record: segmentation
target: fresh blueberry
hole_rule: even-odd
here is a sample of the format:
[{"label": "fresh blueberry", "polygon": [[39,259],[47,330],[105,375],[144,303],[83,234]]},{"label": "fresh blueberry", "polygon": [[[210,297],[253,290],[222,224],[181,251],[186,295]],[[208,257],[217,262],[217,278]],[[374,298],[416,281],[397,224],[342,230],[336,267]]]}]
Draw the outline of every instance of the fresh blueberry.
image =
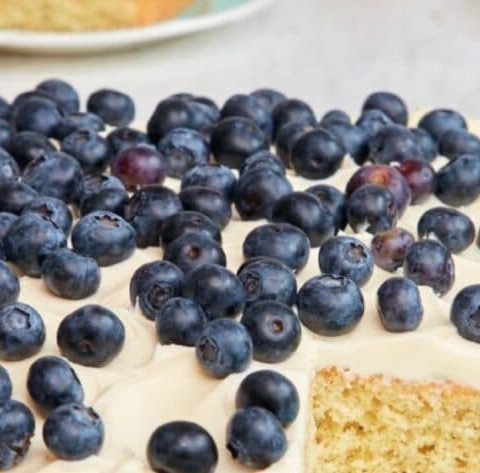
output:
[{"label": "fresh blueberry", "polygon": [[357,285],[350,278],[325,274],[311,278],[300,288],[297,299],[298,314],[301,321],[304,325],[316,334],[327,336],[337,336],[351,332],[360,321],[364,313],[364,302],[362,294]]},{"label": "fresh blueberry", "polygon": [[24,104],[32,99],[39,99],[46,100],[50,103],[57,108],[55,102],[50,95],[43,91],[38,89],[23,92],[17,95],[13,101],[10,108],[10,112],[9,121],[14,122],[20,110]]},{"label": "fresh blueberry", "polygon": [[0,95],[0,118],[6,120],[10,118],[11,111],[11,107],[9,103],[2,97]]},{"label": "fresh blueberry", "polygon": [[19,174],[20,176],[20,171],[18,165],[12,156],[1,148],[1,143],[0,146],[0,182],[12,180],[18,180]]},{"label": "fresh blueberry", "polygon": [[436,142],[429,133],[422,128],[412,128],[410,129],[414,136],[416,140],[421,153],[422,159],[429,161],[433,161],[437,157],[438,153],[438,146]]},{"label": "fresh blueberry", "polygon": [[34,160],[46,153],[47,154],[56,150],[55,148],[49,139],[45,135],[31,131],[23,131],[13,135],[10,141],[9,150],[10,153],[14,158],[21,169],[23,169]]},{"label": "fresh blueberry", "polygon": [[48,218],[67,235],[68,235],[72,227],[73,217],[71,212],[67,205],[62,201],[53,197],[42,196],[38,196],[32,203],[25,207],[22,213],[32,212]]},{"label": "fresh blueberry", "polygon": [[191,422],[181,421],[175,421],[163,425],[157,428],[150,437],[147,448],[147,456],[150,467],[154,472],[169,473],[213,473],[216,468],[218,461],[218,451],[214,440],[206,430],[197,424]]},{"label": "fresh blueberry", "polygon": [[385,281],[380,287],[377,292],[377,306],[381,321],[385,329],[390,332],[404,332],[413,331],[420,325],[423,315],[423,308],[418,288],[412,280],[402,277],[394,277]]},{"label": "fresh blueberry", "polygon": [[147,145],[151,143],[146,133],[136,129],[127,127],[119,127],[112,130],[107,136],[107,140],[111,151],[113,156],[114,156],[123,150],[130,147],[134,147],[140,145]]},{"label": "fresh blueberry", "polygon": [[448,131],[455,129],[460,130],[467,130],[467,123],[463,116],[456,111],[445,109],[436,109],[429,112],[421,118],[418,124],[418,127],[423,129],[428,132],[437,143],[440,143],[444,134]]},{"label": "fresh blueberry", "polygon": [[246,328],[240,323],[234,320],[221,318],[208,322],[204,328],[196,343],[196,357],[202,367],[211,375],[215,378],[220,379],[224,378],[233,373],[239,373],[245,371],[251,362],[253,354],[253,347],[251,338]]},{"label": "fresh blueberry", "polygon": [[246,258],[251,258],[259,256],[264,256],[279,260],[295,271],[301,270],[306,264],[308,260],[310,250],[310,246],[308,238],[302,230],[290,224],[281,223],[270,224],[262,225],[255,228],[248,234],[243,244],[243,253]]},{"label": "fresh blueberry", "polygon": [[324,113],[319,123],[322,127],[329,123],[338,123],[351,124],[351,120],[348,114],[342,110],[338,109],[331,109]]},{"label": "fresh blueberry", "polygon": [[174,344],[186,346],[195,346],[196,342],[202,331],[207,321],[207,318],[201,306],[193,300],[180,297],[176,297],[166,301],[159,311],[156,317],[156,332],[158,340],[162,344]]},{"label": "fresh blueberry", "polygon": [[384,113],[394,122],[401,125],[406,125],[408,121],[408,110],[405,103],[398,95],[388,92],[382,92],[373,93],[367,97],[362,107],[362,112],[373,109],[382,111]]},{"label": "fresh blueberry", "polygon": [[0,118],[0,150],[1,148],[5,149],[9,149],[11,140],[14,134],[14,131],[12,125],[7,121]]},{"label": "fresh blueberry", "polygon": [[17,301],[20,290],[20,283],[18,277],[15,273],[10,267],[10,266],[2,261],[0,261],[0,306],[7,303],[11,303]]},{"label": "fresh blueberry", "polygon": [[435,191],[435,171],[431,165],[424,160],[412,159],[408,159],[399,164],[397,168],[407,182],[411,192],[411,204],[414,205],[422,203]]},{"label": "fresh blueberry", "polygon": [[454,261],[449,250],[442,244],[432,240],[422,240],[411,245],[407,252],[404,263],[404,272],[405,276],[412,280],[418,285],[431,287],[435,293],[441,296],[448,292],[454,284],[455,278],[455,270]]},{"label": "fresh blueberry", "polygon": [[285,165],[290,168],[291,166],[291,153],[296,141],[306,133],[313,130],[313,126],[307,123],[294,121],[285,124],[277,132],[275,140],[275,146],[276,152]]},{"label": "fresh blueberry", "polygon": [[100,132],[105,130],[105,123],[98,115],[87,112],[86,113],[78,112],[63,117],[54,131],[54,136],[60,141],[75,131],[88,129],[95,133]]},{"label": "fresh blueberry", "polygon": [[[0,402],[2,402],[10,399],[12,394],[13,386],[9,375],[7,371],[4,367],[0,365]],[[1,453],[0,456],[1,458]]]},{"label": "fresh blueberry", "polygon": [[72,245],[75,250],[82,255],[91,257],[101,266],[109,266],[118,263],[127,259],[133,254],[136,244],[135,240],[136,236],[134,228],[119,216],[109,212],[101,211],[97,211],[82,217],[74,226],[72,232]]},{"label": "fresh blueberry", "polygon": [[480,314],[479,310],[480,304],[480,285],[476,284],[474,285],[469,285],[458,292],[453,301],[450,312],[450,319],[456,328],[460,336],[468,340],[478,343],[480,343],[480,325],[479,318]]},{"label": "fresh blueberry", "polygon": [[77,206],[81,204],[83,200],[91,195],[96,194],[106,189],[119,189],[125,191],[125,188],[123,184],[119,179],[115,177],[110,175],[98,174],[84,176],[83,189],[82,195],[79,197],[75,203]]},{"label": "fresh blueberry", "polygon": [[0,184],[0,212],[6,212],[17,215],[21,214],[24,208],[31,204],[38,196],[37,192],[31,187],[23,182],[15,181],[6,181]]},{"label": "fresh blueberry", "polygon": [[412,234],[406,230],[401,228],[395,228],[383,232],[377,233],[371,241],[371,251],[376,265],[387,271],[392,272],[403,266],[404,260],[409,247],[414,243],[414,238]]},{"label": "fresh blueberry", "polygon": [[347,122],[337,121],[320,122],[321,127],[327,130],[335,136],[349,155],[354,156],[362,150],[367,145],[368,137],[367,132],[362,128]]},{"label": "fresh blueberry", "polygon": [[74,88],[74,87],[65,81],[60,79],[49,79],[43,81],[36,86],[36,90],[40,90],[48,94],[58,107],[64,114],[69,114],[79,112],[80,101],[78,93]]},{"label": "fresh blueberry", "polygon": [[233,458],[247,467],[260,470],[268,467],[282,458],[287,449],[287,440],[281,424],[271,412],[261,407],[250,407],[238,410],[230,420],[227,427],[227,448],[230,452]]},{"label": "fresh blueberry", "polygon": [[323,205],[332,215],[336,233],[340,230],[344,230],[347,224],[346,201],[344,194],[334,187],[326,184],[318,184],[306,189],[305,192],[313,194],[321,201]]},{"label": "fresh blueberry", "polygon": [[462,129],[453,129],[444,133],[441,138],[439,145],[439,153],[444,156],[450,159],[454,159],[465,154],[480,154],[480,140],[477,136]]},{"label": "fresh blueberry", "polygon": [[272,111],[273,125],[273,136],[275,137],[281,128],[288,123],[299,122],[307,124],[313,127],[317,125],[317,120],[315,114],[309,105],[303,101],[298,99],[288,99],[279,103]]},{"label": "fresh blueberry", "polygon": [[48,416],[43,427],[43,439],[49,451],[55,455],[59,459],[71,461],[84,459],[99,452],[103,444],[104,436],[104,426],[102,421],[98,414],[91,408],[82,405],[74,402],[62,405],[53,410]]},{"label": "fresh blueberry", "polygon": [[268,151],[261,151],[248,157],[245,161],[240,170],[240,174],[244,174],[248,172],[256,170],[260,168],[266,168],[277,171],[279,174],[286,175],[285,165],[276,155]]},{"label": "fresh blueberry", "polygon": [[188,99],[188,101],[193,108],[194,112],[194,121],[196,125],[200,124],[199,129],[204,135],[208,136],[213,126],[220,118],[220,111],[218,105],[211,98],[203,96],[193,96]]},{"label": "fresh blueberry", "polygon": [[287,99],[284,94],[276,90],[269,88],[261,88],[252,92],[250,95],[254,96],[260,103],[263,107],[267,109],[269,113],[272,113],[275,107]]},{"label": "fresh blueberry", "polygon": [[349,278],[359,286],[362,287],[368,282],[372,275],[374,267],[374,262],[372,254],[368,247],[361,241],[353,237],[347,236],[338,236],[328,240],[321,246],[318,257],[320,269],[322,273],[337,276]]},{"label": "fresh blueberry", "polygon": [[125,126],[132,122],[135,116],[135,106],[133,100],[128,95],[118,91],[110,89],[100,89],[89,96],[87,103],[87,111],[97,115],[106,123],[112,126]]},{"label": "fresh blueberry", "polygon": [[7,212],[0,212],[0,242],[3,242],[3,240],[7,234],[12,224],[17,220],[18,216],[14,214]]},{"label": "fresh blueberry", "polygon": [[52,253],[44,259],[41,268],[41,276],[47,288],[54,294],[60,297],[73,300],[83,299],[92,295],[98,290],[100,283],[101,276],[99,268],[94,259],[74,252],[66,248],[62,248]]},{"label": "fresh blueberry", "polygon": [[54,132],[62,120],[62,116],[55,103],[50,100],[38,97],[33,97],[21,103],[13,119],[13,125],[17,131],[34,131],[50,137],[54,135]]},{"label": "fresh blueberry", "polygon": [[176,193],[170,189],[159,185],[154,186],[147,186],[137,191],[131,198],[125,209],[125,218],[132,226],[135,230],[137,235],[137,247],[144,248],[148,246],[158,246],[159,242],[161,227],[164,220],[170,216],[176,214],[182,210],[182,205],[180,200]]},{"label": "fresh blueberry", "polygon": [[82,200],[80,211],[81,217],[96,211],[106,211],[114,213],[123,218],[125,215],[125,208],[130,200],[127,192],[124,188],[106,188],[89,195]]},{"label": "fresh blueberry", "polygon": [[5,400],[0,403],[0,470],[7,470],[14,467],[22,462],[29,451],[30,443],[35,431],[35,420],[29,408],[23,403],[13,400]]}]

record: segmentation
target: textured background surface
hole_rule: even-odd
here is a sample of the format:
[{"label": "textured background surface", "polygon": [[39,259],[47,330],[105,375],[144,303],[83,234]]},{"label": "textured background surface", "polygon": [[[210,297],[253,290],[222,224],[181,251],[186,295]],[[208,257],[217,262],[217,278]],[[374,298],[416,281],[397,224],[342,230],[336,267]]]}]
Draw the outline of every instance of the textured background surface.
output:
[{"label": "textured background surface", "polygon": [[274,86],[290,95],[309,100],[319,113],[329,107],[338,106],[356,114],[364,96],[371,91],[380,88],[396,91],[404,96],[412,108],[432,105],[458,108],[471,116],[480,116],[480,0],[276,0],[273,8],[243,22],[216,30],[167,42],[153,47],[103,56],[66,57],[46,58],[0,54],[0,94],[10,99],[21,90],[30,88],[38,81],[50,76],[60,76],[72,81],[84,95],[96,88],[108,86],[124,90],[134,95],[138,108],[138,118],[145,120],[151,112],[157,100],[170,93],[182,90],[209,95],[220,102],[234,92],[248,92],[260,86]]}]

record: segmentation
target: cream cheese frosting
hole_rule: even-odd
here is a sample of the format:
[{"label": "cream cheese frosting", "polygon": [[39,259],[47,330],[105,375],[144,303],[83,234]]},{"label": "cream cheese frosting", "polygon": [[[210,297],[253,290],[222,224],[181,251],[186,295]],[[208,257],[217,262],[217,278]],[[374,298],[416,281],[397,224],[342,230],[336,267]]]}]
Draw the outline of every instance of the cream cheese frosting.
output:
[{"label": "cream cheese frosting", "polygon": [[[71,301],[59,298],[48,292],[41,280],[22,276],[19,300],[36,308],[43,317],[47,332],[46,341],[40,355],[60,355],[56,342],[57,328],[63,318],[78,307],[92,303],[102,304],[114,311],[122,320],[126,329],[126,341],[122,353],[105,368],[91,368],[73,364],[85,390],[85,404],[94,406],[105,423],[105,443],[98,455],[79,462],[66,462],[54,458],[44,446],[41,433],[43,418],[35,411],[37,425],[31,448],[25,460],[12,471],[20,473],[141,473],[150,471],[145,454],[148,439],[157,426],[172,420],[190,420],[200,424],[209,431],[216,441],[219,452],[218,473],[237,473],[250,471],[233,460],[225,447],[226,424],[235,411],[234,401],[237,388],[246,373],[231,376],[221,381],[210,378],[199,366],[192,348],[161,345],[157,342],[153,323],[142,316],[138,308],[131,307],[128,288],[132,274],[142,264],[162,257],[161,248],[149,248],[145,250],[137,249],[130,259],[114,266],[103,268],[101,286],[96,294],[81,301]],[[306,472],[306,446],[308,438],[310,382],[317,368],[334,365],[347,368],[359,374],[382,374],[407,380],[450,380],[480,388],[480,346],[461,338],[449,320],[450,303],[457,292],[467,285],[478,282],[480,271],[480,250],[475,244],[459,255],[455,255],[456,279],[453,289],[440,299],[427,287],[420,287],[425,317],[416,332],[401,334],[387,333],[381,324],[375,305],[376,290],[382,282],[393,275],[375,267],[373,277],[362,289],[365,299],[365,313],[359,325],[349,334],[332,338],[317,336],[302,326],[302,341],[298,350],[288,361],[270,366],[254,361],[247,372],[268,368],[282,372],[294,382],[300,392],[301,406],[298,418],[287,430],[289,445],[287,453],[280,461],[264,471],[270,473]],[[235,272],[243,261],[242,244],[247,233],[266,221],[244,222],[235,216],[222,234],[228,267]],[[2,362],[11,375],[14,386],[13,397],[34,407],[26,390],[26,376],[33,358],[18,362]],[[409,207],[397,225],[415,234],[419,217],[428,209],[442,204],[433,196],[421,205]],[[343,190],[356,165],[347,157],[342,168],[333,177],[322,181]],[[298,285],[319,274],[317,249],[312,249],[307,266],[298,275]],[[480,201],[462,209],[477,225],[480,212]],[[304,190],[316,182],[289,175],[295,190]],[[178,191],[179,181],[168,179],[165,185]],[[359,233],[358,237],[369,245],[372,235]],[[439,156],[433,164],[437,169],[447,162]],[[480,122],[470,124],[474,131],[480,130]]]}]

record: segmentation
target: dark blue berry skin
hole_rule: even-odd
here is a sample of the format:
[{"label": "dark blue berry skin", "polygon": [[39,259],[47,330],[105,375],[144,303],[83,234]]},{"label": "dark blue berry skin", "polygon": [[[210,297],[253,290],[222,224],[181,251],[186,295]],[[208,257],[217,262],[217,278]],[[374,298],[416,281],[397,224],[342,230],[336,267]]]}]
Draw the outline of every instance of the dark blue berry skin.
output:
[{"label": "dark blue berry skin", "polygon": [[310,246],[308,238],[302,230],[292,225],[284,223],[277,223],[258,226],[248,234],[243,244],[243,253],[246,258],[251,258],[259,256],[264,256],[279,260],[295,271],[301,270],[307,263],[310,251]]},{"label": "dark blue berry skin", "polygon": [[284,175],[286,174],[285,165],[276,155],[268,151],[261,151],[248,157],[240,170],[240,174],[242,174],[262,168],[266,168],[277,171],[279,174]]},{"label": "dark blue berry skin", "polygon": [[454,129],[457,130],[467,130],[467,123],[463,116],[456,111],[445,109],[436,109],[429,112],[421,118],[418,124],[418,127],[423,129],[428,132],[437,143],[440,143],[443,137],[446,132]]},{"label": "dark blue berry skin", "polygon": [[34,434],[35,428],[35,420],[29,408],[22,403],[14,400],[5,400],[0,403],[0,470],[7,470],[14,467],[22,462],[29,451],[30,441]]},{"label": "dark blue berry skin", "polygon": [[46,217],[33,213],[26,213],[17,219],[12,225],[4,240],[4,246],[7,259],[15,264],[24,272],[28,275],[34,277],[39,277],[41,265],[46,257],[58,249],[66,246],[66,237],[62,230],[57,227],[53,222]]},{"label": "dark blue berry skin", "polygon": [[436,207],[425,212],[418,221],[417,228],[419,238],[432,238],[436,239],[446,246],[452,253],[459,253],[466,249],[473,243],[475,236],[475,227],[472,221],[468,216],[457,210],[446,207]]},{"label": "dark blue berry skin", "polygon": [[439,170],[436,175],[435,190],[436,197],[445,204],[455,207],[464,206],[469,204],[475,200],[480,194],[480,155],[467,154],[463,155],[448,163]]},{"label": "dark blue berry skin", "polygon": [[170,131],[160,140],[157,147],[159,152],[164,156],[167,162],[168,175],[172,177],[181,178],[193,167],[199,165],[207,165],[210,152],[208,144],[202,134],[194,130],[183,128],[178,128]]},{"label": "dark blue berry skin", "polygon": [[0,212],[6,212],[17,215],[21,214],[24,208],[32,203],[37,198],[38,194],[35,190],[25,183],[16,181],[6,181],[0,184]]},{"label": "dark blue berry skin", "polygon": [[263,107],[267,109],[269,113],[272,113],[275,107],[288,98],[282,93],[276,90],[269,88],[261,88],[252,92],[250,95],[254,96],[260,103]]},{"label": "dark blue berry skin", "polygon": [[407,159],[418,159],[422,157],[422,153],[419,147],[416,139],[412,132],[406,127],[398,125],[391,125],[383,128],[369,140],[368,144],[369,152],[368,159],[378,164],[389,164],[393,162],[401,162]]},{"label": "dark blue berry skin", "polygon": [[331,109],[324,114],[319,122],[320,126],[324,126],[329,123],[338,123],[351,124],[351,120],[348,114],[342,110],[338,109]]},{"label": "dark blue berry skin", "polygon": [[147,145],[151,143],[146,133],[136,129],[127,127],[119,127],[112,130],[107,136],[107,140],[111,151],[113,156],[114,156],[124,149],[131,147],[135,147],[138,145]]},{"label": "dark blue berry skin", "polygon": [[438,153],[438,146],[436,142],[428,132],[421,128],[412,128],[410,129],[416,140],[421,153],[422,158],[427,161],[433,161],[437,157]]},{"label": "dark blue berry skin", "polygon": [[396,167],[406,181],[411,193],[411,204],[416,205],[422,203],[427,200],[430,195],[434,192],[435,186],[435,170],[426,160],[414,159],[409,159],[402,162]]},{"label": "dark blue berry skin", "polygon": [[415,242],[414,238],[412,234],[406,230],[401,228],[395,228],[383,232],[377,233],[371,241],[371,251],[376,265],[387,271],[392,272],[403,266],[403,265],[408,248]]},{"label": "dark blue berry skin", "polygon": [[412,280],[402,277],[395,277],[387,280],[380,286],[377,292],[377,306],[381,321],[385,329],[390,332],[405,332],[414,331],[421,323],[423,316],[423,308],[418,288]]},{"label": "dark blue berry skin", "polygon": [[215,442],[209,433],[200,426],[192,422],[180,421],[175,421],[163,425],[157,428],[150,437],[147,448],[147,456],[150,467],[154,472],[171,473],[214,473],[218,462],[218,452]]},{"label": "dark blue berry skin", "polygon": [[12,394],[13,386],[9,375],[7,371],[4,367],[0,365],[0,402],[2,402],[10,399]]},{"label": "dark blue berry skin", "polygon": [[0,306],[0,358],[9,361],[16,361],[25,359],[34,355],[40,351],[44,343],[46,335],[45,325],[42,318],[38,312],[28,305],[17,302],[12,302]]},{"label": "dark blue berry skin", "polygon": [[72,232],[72,246],[78,253],[95,259],[100,266],[109,266],[118,263],[127,259],[133,254],[136,245],[135,240],[136,236],[135,231],[132,226],[116,214],[104,211],[97,211],[82,217],[74,226]]},{"label": "dark blue berry skin", "polygon": [[302,323],[314,333],[325,336],[338,336],[351,332],[360,321],[364,313],[364,302],[362,294],[358,287],[351,279],[342,276],[322,275],[310,279],[299,289],[297,300],[298,314]]},{"label": "dark blue berry skin", "polygon": [[70,361],[84,366],[101,367],[110,363],[122,350],[125,340],[125,329],[121,320],[110,310],[102,306],[93,304],[83,306],[66,316],[59,326],[57,333],[57,343],[62,355]]},{"label": "dark blue berry skin", "polygon": [[9,103],[2,97],[0,95],[0,118],[6,120],[10,118],[11,111],[11,107]]},{"label": "dark blue berry skin", "polygon": [[4,242],[3,241],[4,237],[6,236],[11,226],[18,218],[18,216],[14,214],[7,212],[0,212],[0,241]]},{"label": "dark blue berry skin", "polygon": [[299,318],[287,305],[274,301],[261,301],[251,305],[245,310],[241,319],[241,323],[246,327],[251,337],[253,345],[253,356],[255,360],[266,363],[277,363],[287,360],[297,349],[301,340],[301,326]]},{"label": "dark blue berry skin", "polygon": [[0,182],[11,180],[17,180],[20,174],[20,171],[18,165],[12,156],[2,149],[0,143]]},{"label": "dark blue berry skin", "polygon": [[37,89],[38,90],[31,90],[23,92],[17,95],[11,104],[9,120],[13,123],[21,108],[25,103],[31,99],[41,99],[49,101],[52,105],[57,106],[52,98],[52,97],[45,92]]},{"label": "dark blue berry skin", "polygon": [[241,313],[245,305],[245,292],[241,282],[236,275],[226,268],[217,264],[207,263],[196,268],[186,275],[185,283],[182,289],[182,296],[192,299],[198,303],[204,310],[209,320],[224,318],[233,318]]},{"label": "dark blue berry skin", "polygon": [[387,188],[380,185],[373,184],[369,184],[361,187],[351,194],[347,201],[347,219],[354,232],[358,233],[364,231],[374,234],[385,231],[395,226],[398,219],[398,211],[394,195]]},{"label": "dark blue berry skin", "polygon": [[106,169],[110,162],[112,157],[111,151],[107,140],[99,135],[95,131],[88,130],[78,130],[72,133],[63,139],[61,147],[62,151],[74,157],[80,164],[84,172],[88,174],[97,174],[102,173]]},{"label": "dark blue berry skin", "polygon": [[81,460],[98,453],[103,445],[104,435],[104,426],[102,420],[94,410],[79,403],[69,403],[58,407],[49,414],[43,427],[43,439],[47,447],[57,458],[68,461]]},{"label": "dark blue berry skin", "polygon": [[279,157],[287,167],[291,168],[291,152],[296,141],[306,133],[313,130],[313,126],[307,123],[294,121],[294,122],[287,123],[278,130],[275,140],[275,146],[276,152]]},{"label": "dark blue berry skin", "polygon": [[367,283],[372,275],[374,264],[373,257],[368,247],[362,242],[354,237],[346,236],[337,236],[326,241],[319,250],[319,266],[322,273],[348,278],[361,287]]},{"label": "dark blue berry skin", "polygon": [[242,464],[250,468],[257,469],[264,469],[281,459],[287,450],[287,440],[281,424],[271,412],[261,407],[250,407],[238,410],[230,420],[227,427],[227,448],[230,452],[233,458]]},{"label": "dark blue berry skin", "polygon": [[105,123],[97,114],[86,112],[87,113],[78,112],[63,117],[55,129],[54,134],[55,138],[61,141],[66,137],[72,133],[79,130],[90,130],[93,132],[100,132],[105,130]]},{"label": "dark blue berry skin", "polygon": [[408,121],[408,110],[405,103],[398,95],[388,92],[381,91],[370,94],[365,101],[362,107],[362,112],[373,109],[382,111],[384,113],[394,122],[401,125],[406,125]]},{"label": "dark blue berry skin", "polygon": [[456,328],[460,336],[473,342],[480,343],[480,326],[479,319],[480,315],[479,311],[480,303],[480,285],[476,284],[465,287],[457,293],[453,301],[450,311],[450,319]]},{"label": "dark blue berry skin", "polygon": [[54,152],[55,148],[51,142],[46,136],[36,132],[29,131],[25,131],[14,134],[10,140],[9,151],[21,169],[23,169],[34,160],[46,153]]},{"label": "dark blue berry skin", "polygon": [[13,119],[13,125],[17,131],[35,131],[49,137],[53,136],[56,129],[63,118],[55,103],[50,100],[38,97],[33,97],[23,102],[19,107]]},{"label": "dark blue berry skin", "polygon": [[6,149],[10,149],[9,148],[12,136],[14,135],[14,131],[10,123],[7,121],[0,118],[0,148]]},{"label": "dark blue berry skin", "polygon": [[161,344],[174,344],[186,346],[195,346],[196,342],[202,331],[207,321],[205,313],[199,304],[192,300],[180,297],[170,299],[162,306],[157,315],[155,320],[157,338]]},{"label": "dark blue berry skin", "polygon": [[203,214],[210,218],[213,222],[223,229],[228,223],[232,216],[231,206],[229,200],[221,192],[211,188],[196,186],[191,186],[182,190],[179,195],[183,209],[198,212]]},{"label": "dark blue berry skin", "polygon": [[196,165],[192,168],[182,177],[181,188],[183,190],[189,187],[198,186],[213,189],[218,191],[227,198],[230,203],[233,199],[237,180],[230,168],[222,165],[212,164]]},{"label": "dark blue berry skin", "polygon": [[297,283],[293,271],[286,265],[280,261],[271,258],[263,257],[258,257],[247,261],[238,269],[238,277],[244,287],[246,296],[246,307],[261,301],[272,300],[291,306],[296,302]]},{"label": "dark blue berry skin", "polygon": [[349,122],[333,121],[329,121],[325,122],[321,122],[320,126],[333,134],[340,142],[347,153],[352,156],[356,155],[359,152],[366,146],[368,139],[368,134],[363,128],[353,125]]},{"label": "dark blue berry skin", "polygon": [[455,280],[455,269],[453,259],[449,250],[442,244],[432,240],[422,240],[411,245],[407,252],[404,263],[404,275],[415,282],[418,286],[428,286],[432,288],[435,293],[441,296],[447,293],[453,285]]},{"label": "dark blue berry skin", "polygon": [[289,223],[302,229],[310,240],[311,247],[318,247],[326,240],[334,235],[335,231],[333,216],[315,195],[305,192],[294,192],[277,200],[272,210],[272,221],[279,223]]},{"label": "dark blue berry skin", "polygon": [[439,154],[450,159],[454,159],[465,154],[480,154],[480,140],[477,136],[462,129],[453,129],[444,133],[439,144]]},{"label": "dark blue berry skin", "polygon": [[231,374],[243,372],[247,369],[251,362],[253,354],[253,345],[249,334],[246,328],[240,323],[234,320],[222,318],[208,322],[204,328],[196,343],[196,355],[197,359],[206,372],[215,378],[220,379],[224,378]]},{"label": "dark blue berry skin", "polygon": [[2,261],[0,261],[0,306],[7,303],[15,302],[18,298],[20,290],[20,283],[18,278],[14,271],[10,267],[10,266]]},{"label": "dark blue berry skin", "polygon": [[161,228],[162,223],[166,218],[179,212],[182,210],[182,205],[180,200],[176,193],[169,189],[160,185],[146,186],[136,192],[131,198],[125,209],[125,219],[132,225],[136,232],[137,236],[137,247],[144,248],[148,246],[158,246]]},{"label": "dark blue berry skin", "polygon": [[253,220],[265,218],[271,218],[273,206],[280,198],[291,193],[293,188],[289,180],[283,175],[272,169],[258,168],[257,169],[241,175],[238,181],[235,193],[234,203],[237,210],[243,220]]},{"label": "dark blue berry skin", "polygon": [[168,217],[163,221],[161,229],[161,245],[165,248],[172,242],[179,237],[189,233],[199,233],[210,238],[215,241],[221,244],[222,240],[220,228],[208,217],[201,213],[193,211],[182,211],[177,214]]},{"label": "dark blue berry skin", "polygon": [[288,123],[299,122],[307,124],[313,127],[317,125],[317,120],[315,114],[309,105],[303,101],[298,99],[287,99],[277,105],[272,112],[273,124],[273,136],[275,137],[281,128]]},{"label": "dark blue berry skin", "polygon": [[284,427],[290,425],[296,418],[298,414],[300,401],[297,389],[291,381],[280,373],[270,370],[261,370],[252,373],[246,376],[241,383],[238,389],[235,402],[237,410],[252,407],[261,407],[271,412]]},{"label": "dark blue berry skin", "polygon": [[133,121],[135,114],[135,106],[133,100],[127,95],[118,91],[110,89],[102,89],[95,92],[88,98],[87,105],[87,111],[97,115],[106,123],[112,126],[126,126]]},{"label": "dark blue berry skin", "polygon": [[23,181],[42,195],[58,198],[68,204],[75,202],[83,192],[83,174],[81,166],[73,157],[61,152],[57,152],[42,156],[28,165],[24,172]]},{"label": "dark blue berry skin", "polygon": [[313,194],[321,201],[323,205],[332,215],[336,233],[340,230],[344,230],[347,224],[346,203],[346,199],[343,193],[334,187],[326,184],[318,184],[306,189],[305,192]]},{"label": "dark blue berry skin", "polygon": [[82,200],[80,211],[81,217],[96,211],[106,211],[111,212],[123,218],[125,215],[125,208],[130,200],[127,192],[125,189],[117,188],[108,188],[89,195]]},{"label": "dark blue berry skin", "polygon": [[43,262],[41,268],[41,275],[44,282],[48,289],[57,296],[67,299],[76,300],[83,299],[92,295],[98,290],[101,278],[99,267],[94,259],[74,252],[66,248],[62,248],[47,256]]},{"label": "dark blue berry skin", "polygon": [[346,151],[342,144],[334,134],[325,129],[318,129],[306,133],[295,142],[291,152],[291,163],[293,168],[297,174],[308,179],[323,179],[332,176],[340,167],[343,161]]},{"label": "dark blue berry skin", "polygon": [[242,117],[252,120],[265,134],[269,139],[272,135],[273,129],[273,123],[270,111],[262,105],[262,104],[258,99],[251,95],[238,94],[229,98],[225,103],[220,113],[220,118],[223,119],[231,117]]},{"label": "dark blue berry skin", "polygon": [[42,196],[38,196],[32,203],[25,207],[22,213],[32,212],[48,218],[67,235],[68,235],[72,227],[73,217],[71,212],[67,205],[62,201],[53,197]]},{"label": "dark blue berry skin", "polygon": [[246,118],[238,117],[230,117],[221,121],[213,128],[210,142],[212,153],[218,163],[227,166],[231,168],[240,169],[246,159],[253,154],[264,150],[268,150],[269,142],[268,138],[265,134],[253,121]]},{"label": "dark blue berry skin", "polygon": [[79,111],[80,102],[79,95],[72,85],[61,79],[49,79],[43,81],[36,86],[36,90],[40,90],[50,96],[52,100],[56,103],[59,109],[65,114],[75,113]]},{"label": "dark blue berry skin", "polygon": [[106,189],[119,189],[125,191],[125,188],[123,184],[119,179],[111,175],[97,174],[91,175],[85,175],[84,177],[83,190],[82,194],[75,203],[78,207],[82,202],[83,200],[91,195],[96,194]]},{"label": "dark blue berry skin", "polygon": [[364,164],[368,157],[369,151],[368,141],[380,131],[380,129],[393,124],[392,120],[382,111],[375,109],[364,111],[355,124],[355,125],[362,129],[366,135],[366,140],[352,155],[355,162],[359,165]]}]

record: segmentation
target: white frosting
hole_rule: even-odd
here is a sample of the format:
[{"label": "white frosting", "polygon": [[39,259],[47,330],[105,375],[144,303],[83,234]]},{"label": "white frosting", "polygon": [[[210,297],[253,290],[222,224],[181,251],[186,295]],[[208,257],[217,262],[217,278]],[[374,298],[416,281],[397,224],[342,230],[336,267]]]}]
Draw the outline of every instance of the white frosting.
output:
[{"label": "white frosting", "polygon": [[[130,306],[128,291],[129,281],[136,268],[146,262],[161,258],[161,251],[158,247],[137,251],[128,261],[103,269],[101,287],[97,294],[84,301],[70,301],[58,298],[47,292],[41,280],[22,277],[20,300],[35,307],[43,316],[47,329],[47,340],[40,355],[60,354],[56,344],[56,330],[63,317],[82,305],[89,303],[103,304],[113,310],[124,322],[126,329],[126,342],[123,351],[108,367],[90,368],[73,365],[85,389],[85,402],[97,409],[105,424],[106,434],[105,443],[99,455],[80,462],[59,461],[49,454],[43,444],[41,432],[42,420],[37,414],[37,428],[28,457],[14,471],[20,473],[59,473],[63,472],[88,473],[140,473],[149,471],[145,453],[148,438],[156,427],[171,420],[191,420],[204,426],[215,438],[219,452],[218,473],[251,472],[233,461],[225,447],[225,431],[228,420],[234,412],[234,401],[236,389],[246,373],[231,376],[221,381],[209,378],[198,366],[193,348],[162,346],[157,343],[153,324]],[[317,337],[304,328],[300,348],[289,360],[278,365],[252,364],[249,371],[270,368],[284,373],[297,385],[301,398],[301,410],[298,418],[287,430],[289,448],[283,459],[265,471],[272,473],[304,472],[305,449],[307,436],[309,396],[309,383],[316,368],[332,365],[347,367],[361,374],[381,373],[410,380],[429,379],[449,379],[480,388],[480,346],[462,339],[449,321],[449,308],[452,299],[461,288],[478,281],[480,270],[480,250],[474,245],[455,258],[456,280],[454,288],[441,299],[428,288],[420,288],[424,310],[424,319],[418,330],[407,334],[390,334],[381,325],[375,306],[376,290],[381,282],[392,275],[376,267],[371,281],[362,289],[366,304],[364,318],[352,333],[336,338]],[[247,232],[264,221],[242,222],[236,216],[222,234],[229,267],[235,272],[243,260],[242,244]],[[12,376],[15,398],[32,405],[26,390],[26,374],[33,359],[18,362],[2,362]],[[424,205],[408,208],[399,225],[415,234],[418,217],[428,208],[442,204],[432,196]],[[342,189],[355,168],[353,162],[347,158],[343,168],[326,182]],[[307,267],[298,275],[298,286],[319,273],[317,259],[318,249],[313,249]],[[295,189],[302,190],[316,183],[291,176]],[[480,209],[478,202],[463,209],[476,222]],[[168,180],[167,185],[178,190],[178,181]],[[363,234],[357,236],[368,243],[372,236]],[[437,168],[446,162],[439,157],[434,163]]]}]

